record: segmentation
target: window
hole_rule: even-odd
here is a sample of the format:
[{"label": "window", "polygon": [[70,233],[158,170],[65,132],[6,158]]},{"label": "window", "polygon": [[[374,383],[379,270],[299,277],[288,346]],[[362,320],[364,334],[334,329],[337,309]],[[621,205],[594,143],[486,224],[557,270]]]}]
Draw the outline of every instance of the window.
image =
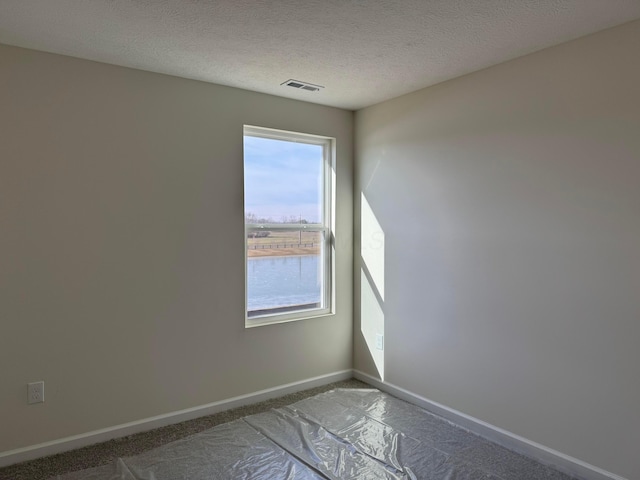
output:
[{"label": "window", "polygon": [[244,127],[244,184],[246,268],[246,327],[295,320],[332,313],[332,209],[333,187],[332,182],[334,139],[255,127]]}]

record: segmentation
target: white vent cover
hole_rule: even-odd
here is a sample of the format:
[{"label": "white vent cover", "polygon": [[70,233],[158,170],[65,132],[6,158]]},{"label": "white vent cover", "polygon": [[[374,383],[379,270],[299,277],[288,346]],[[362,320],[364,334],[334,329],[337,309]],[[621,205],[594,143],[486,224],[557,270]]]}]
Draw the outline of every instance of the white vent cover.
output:
[{"label": "white vent cover", "polygon": [[306,82],[301,81],[292,79],[290,79],[280,84],[287,86],[298,89],[303,90],[314,92],[321,91],[319,90],[325,87],[313,84]]}]

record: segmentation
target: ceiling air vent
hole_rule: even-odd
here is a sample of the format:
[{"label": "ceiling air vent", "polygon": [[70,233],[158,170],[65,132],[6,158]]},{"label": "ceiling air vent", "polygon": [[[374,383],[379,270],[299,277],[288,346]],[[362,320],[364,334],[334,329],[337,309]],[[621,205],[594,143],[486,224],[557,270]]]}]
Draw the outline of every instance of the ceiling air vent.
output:
[{"label": "ceiling air vent", "polygon": [[313,84],[306,82],[299,81],[299,80],[290,79],[280,84],[287,86],[298,89],[303,90],[309,91],[316,92],[325,87]]}]

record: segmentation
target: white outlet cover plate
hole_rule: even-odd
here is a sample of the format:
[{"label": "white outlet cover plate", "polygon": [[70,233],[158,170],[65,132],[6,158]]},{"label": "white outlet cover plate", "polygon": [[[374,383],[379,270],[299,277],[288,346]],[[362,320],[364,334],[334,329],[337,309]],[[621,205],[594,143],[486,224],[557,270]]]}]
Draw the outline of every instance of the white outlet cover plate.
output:
[{"label": "white outlet cover plate", "polygon": [[384,348],[384,335],[382,334],[376,334],[376,349],[381,350],[385,349]]},{"label": "white outlet cover plate", "polygon": [[43,380],[38,382],[28,383],[28,404],[40,403],[44,402],[44,384]]}]

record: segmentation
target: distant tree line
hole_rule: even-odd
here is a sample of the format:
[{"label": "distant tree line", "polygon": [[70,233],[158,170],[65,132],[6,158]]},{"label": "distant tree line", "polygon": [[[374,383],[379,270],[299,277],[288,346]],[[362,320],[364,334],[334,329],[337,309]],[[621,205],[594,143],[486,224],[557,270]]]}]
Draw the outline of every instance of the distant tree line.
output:
[{"label": "distant tree line", "polygon": [[293,215],[287,216],[281,216],[280,220],[276,220],[271,217],[259,217],[255,214],[251,212],[247,212],[245,215],[245,224],[250,224],[309,224],[308,220],[303,219],[301,215],[297,216]]}]

